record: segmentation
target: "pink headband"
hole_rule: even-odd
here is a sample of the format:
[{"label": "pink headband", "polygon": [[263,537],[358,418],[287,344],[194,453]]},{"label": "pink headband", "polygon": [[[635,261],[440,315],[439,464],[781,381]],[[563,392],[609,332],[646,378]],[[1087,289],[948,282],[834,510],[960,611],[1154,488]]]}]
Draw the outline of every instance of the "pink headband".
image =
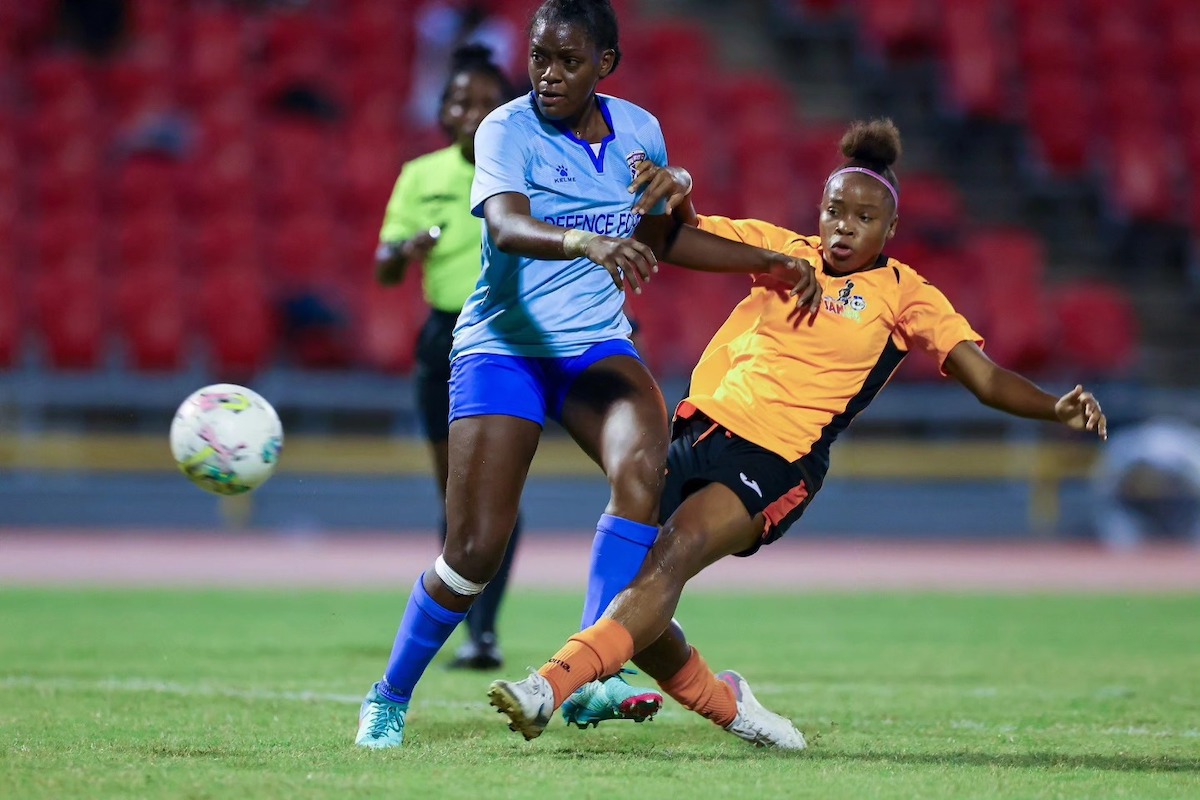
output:
[{"label": "pink headband", "polygon": [[898,193],[892,184],[880,174],[872,170],[861,167],[852,166],[842,168],[834,172],[827,180],[827,184],[838,176],[847,173],[863,173],[881,182],[889,191],[893,199],[895,207],[898,209]]}]

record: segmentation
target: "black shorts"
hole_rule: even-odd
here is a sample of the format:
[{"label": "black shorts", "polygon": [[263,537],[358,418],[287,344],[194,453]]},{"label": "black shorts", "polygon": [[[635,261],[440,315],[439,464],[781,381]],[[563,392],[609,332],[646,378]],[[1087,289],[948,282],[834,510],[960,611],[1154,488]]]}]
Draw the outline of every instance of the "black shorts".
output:
[{"label": "black shorts", "polygon": [[739,437],[698,411],[691,418],[676,420],[668,453],[666,481],[660,507],[660,524],[668,519],[690,494],[711,483],[720,483],[736,493],[752,518],[762,512],[766,519],[762,536],[756,546],[735,555],[750,556],[763,545],[775,542],[802,515],[811,499],[808,480],[799,466],[764,448]]},{"label": "black shorts", "polygon": [[449,312],[433,309],[420,332],[416,349],[416,363],[415,378],[417,407],[425,435],[430,442],[442,442],[448,440],[450,360],[453,341],[453,332],[458,316],[457,312]]}]

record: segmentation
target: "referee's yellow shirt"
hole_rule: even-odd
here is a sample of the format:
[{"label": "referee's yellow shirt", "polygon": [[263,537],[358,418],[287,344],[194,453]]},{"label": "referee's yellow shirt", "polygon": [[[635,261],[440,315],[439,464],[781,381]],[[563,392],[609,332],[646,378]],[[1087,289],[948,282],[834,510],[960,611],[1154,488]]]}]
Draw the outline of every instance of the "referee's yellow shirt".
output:
[{"label": "referee's yellow shirt", "polygon": [[424,264],[423,289],[427,301],[434,309],[457,314],[475,287],[481,270],[481,221],[471,215],[470,194],[475,167],[465,159],[456,145],[414,159],[404,165],[387,206],[379,238],[381,242],[394,242],[408,239],[434,226],[441,228],[440,238]]}]

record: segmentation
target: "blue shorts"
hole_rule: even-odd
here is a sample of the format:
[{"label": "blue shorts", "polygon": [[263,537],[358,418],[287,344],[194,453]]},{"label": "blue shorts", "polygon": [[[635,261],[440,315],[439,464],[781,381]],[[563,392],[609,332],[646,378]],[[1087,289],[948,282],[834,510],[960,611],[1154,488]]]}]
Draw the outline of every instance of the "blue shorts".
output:
[{"label": "blue shorts", "polygon": [[452,362],[449,386],[450,396],[449,422],[466,417],[486,415],[504,415],[530,420],[544,427],[547,414],[556,421],[561,421],[562,408],[571,385],[588,368],[604,358],[620,355],[641,359],[631,342],[625,339],[616,339],[596,344],[580,355],[567,358],[533,357],[480,353],[463,355]]}]

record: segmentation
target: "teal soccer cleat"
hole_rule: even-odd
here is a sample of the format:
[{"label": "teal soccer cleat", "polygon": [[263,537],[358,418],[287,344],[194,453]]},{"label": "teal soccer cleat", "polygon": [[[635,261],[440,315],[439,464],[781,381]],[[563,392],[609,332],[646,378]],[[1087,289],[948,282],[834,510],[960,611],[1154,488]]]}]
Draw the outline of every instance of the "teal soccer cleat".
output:
[{"label": "teal soccer cleat", "polygon": [[377,749],[400,747],[403,741],[405,721],[408,704],[391,701],[378,692],[378,684],[374,684],[361,705],[358,730],[354,744],[359,746]]},{"label": "teal soccer cleat", "polygon": [[[661,694],[630,686],[621,675],[617,674],[602,681],[593,681],[577,691],[562,704],[562,715],[567,724],[584,729],[590,725],[594,727],[603,721],[623,719],[640,723],[650,719],[661,709],[663,700]],[[621,670],[632,674],[631,670]]]}]

